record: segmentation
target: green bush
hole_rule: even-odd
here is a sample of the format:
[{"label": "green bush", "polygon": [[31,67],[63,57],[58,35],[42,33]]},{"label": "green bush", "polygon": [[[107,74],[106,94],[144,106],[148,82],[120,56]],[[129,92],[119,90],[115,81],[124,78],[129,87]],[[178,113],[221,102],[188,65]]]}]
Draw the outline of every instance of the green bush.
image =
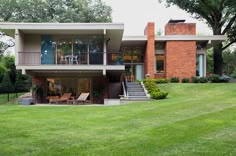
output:
[{"label": "green bush", "polygon": [[168,93],[166,92],[155,91],[151,93],[151,97],[154,99],[165,99],[167,97]]},{"label": "green bush", "polygon": [[208,82],[208,78],[206,77],[200,77],[199,80],[200,83],[207,83]]},{"label": "green bush", "polygon": [[168,79],[164,78],[158,78],[156,79],[144,79],[143,81],[144,83],[147,82],[151,82],[149,81],[159,84],[163,83],[167,83],[170,81]]},{"label": "green bush", "polygon": [[158,79],[154,79],[155,83],[159,84],[164,83],[168,83],[170,81],[168,79],[164,78],[156,78]]},{"label": "green bush", "polygon": [[170,80],[171,83],[179,83],[179,78],[177,77],[172,77]]},{"label": "green bush", "polygon": [[219,83],[220,81],[220,76],[216,74],[213,74],[208,77],[209,81],[213,82],[214,83]]},{"label": "green bush", "polygon": [[183,83],[189,83],[189,78],[184,78],[180,81]]},{"label": "green bush", "polygon": [[143,82],[145,86],[145,88],[146,88],[148,92],[151,96],[153,99],[162,99],[167,98],[165,97],[169,94],[165,92],[161,92],[159,88],[158,88],[154,79],[145,79]]},{"label": "green bush", "polygon": [[234,70],[231,76],[234,78],[236,78],[236,68],[234,68]]},{"label": "green bush", "polygon": [[199,83],[199,78],[195,76],[193,76],[191,77],[192,83]]}]

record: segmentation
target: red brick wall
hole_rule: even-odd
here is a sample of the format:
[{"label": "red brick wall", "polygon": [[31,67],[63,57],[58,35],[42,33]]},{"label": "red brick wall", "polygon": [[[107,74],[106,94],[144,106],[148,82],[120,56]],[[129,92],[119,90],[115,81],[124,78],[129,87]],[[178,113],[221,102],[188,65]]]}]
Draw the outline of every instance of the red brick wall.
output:
[{"label": "red brick wall", "polygon": [[149,22],[146,27],[145,31],[145,35],[147,35],[147,41],[146,50],[144,58],[144,77],[147,74],[151,75],[150,76],[150,78],[154,78],[154,74],[155,70],[154,67],[155,59],[154,55],[155,49],[155,31],[154,24],[153,22]]},{"label": "red brick wall", "polygon": [[[166,56],[165,54],[166,60],[165,64],[166,70],[166,77],[168,78],[175,77],[179,77],[180,82],[182,78],[191,78],[191,77],[196,75],[196,41],[167,41],[166,44],[166,50],[165,48]],[[192,23],[167,23],[165,27],[165,35],[196,35],[196,24]]]},{"label": "red brick wall", "polygon": [[[47,86],[47,82],[45,77],[38,77],[32,76],[32,86],[37,85],[41,86],[43,88],[44,94],[43,92],[44,96],[42,100],[44,100],[41,102],[46,102],[46,94]],[[34,97],[34,93],[32,96]]]},{"label": "red brick wall", "polygon": [[166,77],[168,78],[175,77],[179,77],[181,81],[182,78],[191,78],[191,77],[196,75],[196,41],[168,41],[166,44]]},{"label": "red brick wall", "polygon": [[167,23],[165,27],[165,35],[196,35],[196,24],[194,23]]}]

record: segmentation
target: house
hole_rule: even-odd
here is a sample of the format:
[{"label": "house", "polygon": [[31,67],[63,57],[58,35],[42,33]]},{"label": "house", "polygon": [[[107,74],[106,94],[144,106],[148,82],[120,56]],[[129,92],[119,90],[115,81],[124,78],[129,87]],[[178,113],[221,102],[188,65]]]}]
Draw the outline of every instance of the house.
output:
[{"label": "house", "polygon": [[71,92],[74,96],[78,96],[82,92],[90,92],[90,100],[94,103],[99,103],[105,98],[118,98],[123,91],[121,83],[124,79],[131,81],[144,79],[145,77],[156,78],[169,78],[174,77],[185,78],[189,78],[193,76],[206,76],[206,49],[216,42],[221,42],[225,40],[226,36],[200,36],[196,35],[196,23],[187,23],[183,20],[170,20],[165,27],[165,36],[159,36],[155,35],[154,22],[149,22],[146,27],[143,36],[123,36],[124,28],[124,24],[120,23],[0,23],[0,29],[11,29],[15,30],[16,51],[15,59],[16,67],[24,73],[32,76],[32,83],[40,85],[44,89],[45,101],[47,96],[57,95],[61,95],[66,92]]}]

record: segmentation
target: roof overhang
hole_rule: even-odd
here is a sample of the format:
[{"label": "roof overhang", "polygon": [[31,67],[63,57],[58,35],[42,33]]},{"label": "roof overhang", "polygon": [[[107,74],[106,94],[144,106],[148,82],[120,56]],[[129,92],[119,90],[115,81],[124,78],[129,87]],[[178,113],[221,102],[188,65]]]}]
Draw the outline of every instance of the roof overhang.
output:
[{"label": "roof overhang", "polygon": [[147,37],[146,35],[144,36],[124,36],[122,40],[122,44],[120,45],[125,46],[145,46],[147,41]]},{"label": "roof overhang", "polygon": [[155,41],[161,41],[159,42],[168,41],[202,41],[213,42],[211,41],[221,42],[225,41],[227,38],[227,36],[223,35],[216,35],[206,36],[190,35],[168,35],[164,36],[157,36],[155,37]]},{"label": "roof overhang", "polygon": [[4,30],[4,29],[16,31],[17,30],[21,31],[24,34],[43,34],[64,35],[70,35],[89,34],[89,35],[96,34],[104,34],[106,40],[109,40],[109,43],[107,47],[108,51],[118,51],[120,47],[121,42],[124,30],[124,24],[122,23],[0,23],[0,30]]}]

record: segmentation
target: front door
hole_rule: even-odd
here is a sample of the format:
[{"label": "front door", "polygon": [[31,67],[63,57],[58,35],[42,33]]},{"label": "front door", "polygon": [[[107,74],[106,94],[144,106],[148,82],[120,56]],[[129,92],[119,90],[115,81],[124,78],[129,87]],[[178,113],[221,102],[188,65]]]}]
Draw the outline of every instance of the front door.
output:
[{"label": "front door", "polygon": [[142,80],[144,79],[143,72],[144,74],[143,69],[143,65],[141,64],[126,64],[125,67],[125,73],[127,80],[131,82],[137,80]]}]

